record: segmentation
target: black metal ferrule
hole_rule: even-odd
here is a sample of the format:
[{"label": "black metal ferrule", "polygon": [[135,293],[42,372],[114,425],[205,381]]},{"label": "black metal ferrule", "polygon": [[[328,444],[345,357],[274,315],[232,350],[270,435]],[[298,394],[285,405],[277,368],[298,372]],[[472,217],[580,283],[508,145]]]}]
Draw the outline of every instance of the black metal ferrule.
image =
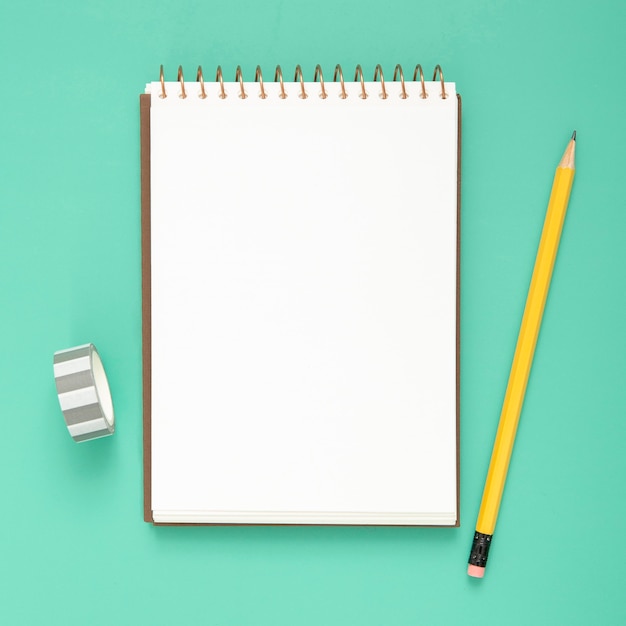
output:
[{"label": "black metal ferrule", "polygon": [[480,567],[485,567],[487,562],[489,551],[491,545],[492,535],[481,533],[476,530],[474,537],[468,563]]}]

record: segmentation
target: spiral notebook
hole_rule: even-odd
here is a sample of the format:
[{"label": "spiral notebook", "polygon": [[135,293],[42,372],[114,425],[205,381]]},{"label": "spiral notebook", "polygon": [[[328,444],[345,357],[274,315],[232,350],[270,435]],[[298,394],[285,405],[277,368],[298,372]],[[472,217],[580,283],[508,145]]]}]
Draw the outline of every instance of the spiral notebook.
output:
[{"label": "spiral notebook", "polygon": [[264,80],[259,67],[253,80],[246,80],[238,67],[234,81],[226,81],[221,70],[206,81],[200,69],[192,82],[179,70],[176,80],[154,80],[140,97],[141,111],[145,519],[156,524],[321,524],[458,526],[459,502],[459,266],[460,98],[437,66],[433,80],[425,80],[419,65],[411,79],[397,66],[391,81],[379,65],[368,81],[359,66],[353,80],[346,80],[339,65],[330,81],[318,66],[306,82],[300,67],[286,79],[279,68]]}]

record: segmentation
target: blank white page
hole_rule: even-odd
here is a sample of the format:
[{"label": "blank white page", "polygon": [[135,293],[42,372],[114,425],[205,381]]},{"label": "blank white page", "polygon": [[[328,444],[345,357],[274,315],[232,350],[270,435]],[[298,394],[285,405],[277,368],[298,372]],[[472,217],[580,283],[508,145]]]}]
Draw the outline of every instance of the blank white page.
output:
[{"label": "blank white page", "polygon": [[457,518],[456,316],[457,312],[457,99],[453,83],[445,83],[449,98],[439,98],[439,83],[426,83],[430,98],[422,99],[415,83],[407,83],[408,99],[400,99],[400,85],[387,83],[388,99],[379,98],[380,83],[365,83],[368,99],[359,98],[360,84],[346,83],[348,98],[340,99],[338,84],[327,84],[328,99],[319,98],[319,84],[305,83],[308,99],[299,98],[300,84],[286,83],[287,99],[280,99],[278,85],[265,83],[267,99],[258,98],[259,84],[245,83],[246,99],[239,98],[239,84],[226,83],[227,98],[220,100],[216,83],[207,84],[207,99],[200,99],[198,83],[186,84],[187,99],[178,98],[179,83],[166,83],[168,98],[159,98],[161,83],[151,83],[151,109],[152,511],[156,522],[253,523],[410,524],[455,525]]}]

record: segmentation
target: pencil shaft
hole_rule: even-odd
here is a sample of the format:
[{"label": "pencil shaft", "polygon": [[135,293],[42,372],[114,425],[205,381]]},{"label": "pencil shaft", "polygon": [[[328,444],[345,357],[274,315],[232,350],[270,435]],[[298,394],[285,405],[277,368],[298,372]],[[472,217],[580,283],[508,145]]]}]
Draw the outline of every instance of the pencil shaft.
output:
[{"label": "pencil shaft", "polygon": [[573,178],[574,169],[559,167],[556,172],[550,200],[527,299],[507,388],[476,528],[479,533],[493,534],[525,393],[557,252]]}]

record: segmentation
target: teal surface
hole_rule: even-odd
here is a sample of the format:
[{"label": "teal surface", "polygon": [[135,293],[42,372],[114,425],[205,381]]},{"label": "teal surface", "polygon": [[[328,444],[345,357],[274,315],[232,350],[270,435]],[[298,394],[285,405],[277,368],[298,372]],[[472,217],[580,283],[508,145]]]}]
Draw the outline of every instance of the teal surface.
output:
[{"label": "teal surface", "polygon": [[[624,190],[626,3],[611,1],[494,1],[284,2],[174,2],[66,0],[59,2],[3,2],[0,11],[0,329],[0,412],[3,424],[0,442],[0,623],[9,624],[411,625],[416,624],[622,624],[626,622],[626,417],[626,204]],[[269,75],[278,62],[289,72],[300,62],[309,77],[319,62],[329,76],[338,61],[347,73],[359,62],[369,76],[380,62],[389,78],[398,61],[409,74],[417,61],[429,69],[439,62],[463,96],[462,397],[461,529],[325,528],[155,528],[142,522],[142,487],[139,139],[138,96],[163,63],[171,80],[182,63],[189,79],[199,63],[211,77],[218,63],[230,77],[239,63],[250,79],[258,62]],[[555,167],[574,128],[578,131],[577,173],[486,577],[481,581],[466,576],[466,563],[491,449]],[[52,374],[53,351],[92,341],[98,346],[110,380],[118,421],[116,436],[76,446],[67,434],[58,405]],[[303,179],[303,189],[317,194],[319,181]]]}]

